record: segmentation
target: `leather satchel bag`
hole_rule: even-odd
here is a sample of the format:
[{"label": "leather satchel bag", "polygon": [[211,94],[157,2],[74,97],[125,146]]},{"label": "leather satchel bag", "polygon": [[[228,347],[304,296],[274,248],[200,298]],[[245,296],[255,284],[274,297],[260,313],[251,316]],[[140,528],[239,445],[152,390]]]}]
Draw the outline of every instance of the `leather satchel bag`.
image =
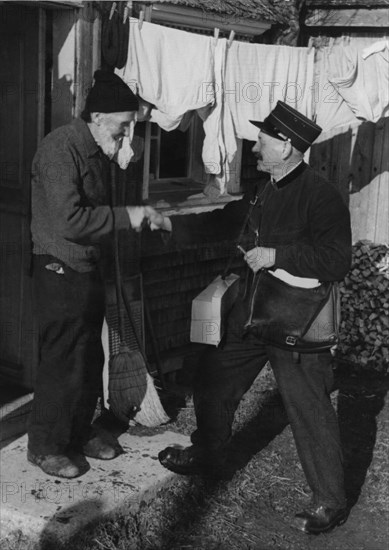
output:
[{"label": "leather satchel bag", "polygon": [[253,331],[264,341],[279,348],[302,353],[314,353],[329,349],[337,344],[339,335],[340,303],[337,283],[323,283],[315,288],[304,288],[293,286],[279,279],[265,270],[256,273],[246,304],[248,311],[248,317],[245,327],[246,331]]}]

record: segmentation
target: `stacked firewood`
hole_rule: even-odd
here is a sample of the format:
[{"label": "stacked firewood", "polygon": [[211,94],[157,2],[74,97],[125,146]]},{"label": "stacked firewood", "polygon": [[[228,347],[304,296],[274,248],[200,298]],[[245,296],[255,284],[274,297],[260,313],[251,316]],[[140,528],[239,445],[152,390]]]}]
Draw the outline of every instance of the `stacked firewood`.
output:
[{"label": "stacked firewood", "polygon": [[338,358],[365,368],[385,373],[389,370],[389,245],[375,244],[368,241],[359,241],[353,248],[353,259],[351,269],[343,282],[340,286],[342,314],[341,329],[341,341],[336,353]]}]

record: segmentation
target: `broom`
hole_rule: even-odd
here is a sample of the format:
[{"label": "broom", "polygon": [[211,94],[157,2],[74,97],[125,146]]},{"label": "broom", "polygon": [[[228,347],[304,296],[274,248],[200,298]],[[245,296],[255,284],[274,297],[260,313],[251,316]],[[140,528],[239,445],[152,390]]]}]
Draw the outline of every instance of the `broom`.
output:
[{"label": "broom", "polygon": [[126,342],[125,333],[125,322],[120,269],[118,239],[118,233],[115,229],[114,236],[114,260],[116,303],[117,307],[119,338],[119,348],[117,352],[110,357],[109,364],[108,401],[111,409],[117,418],[124,422],[128,422],[140,409],[147,390],[147,371],[143,357],[139,350],[131,350]]},{"label": "broom", "polygon": [[[153,377],[149,374],[145,357],[142,353],[146,371],[147,388],[141,404],[140,410],[137,411],[134,417],[135,422],[148,427],[155,427],[160,425],[169,421],[170,419],[165,412],[160,401],[159,396],[155,387]],[[124,301],[129,319],[130,319],[133,331],[139,350],[142,350],[142,345],[139,339],[132,313],[130,307],[130,303],[125,286],[122,283],[122,289]]]},{"label": "broom", "polygon": [[[135,324],[125,286],[122,282],[119,255],[119,236],[117,231],[114,231],[114,256],[116,300],[118,319],[119,347],[117,352],[112,354],[109,361],[108,401],[114,415],[127,424],[130,418],[134,418],[139,423],[145,426],[154,427],[169,421],[169,417],[165,413],[154,385],[154,382],[148,371],[141,344]],[[130,349],[126,341],[125,316],[123,304],[124,299],[128,318],[132,326],[132,331],[135,338],[137,349]],[[115,174],[111,173],[112,197],[114,204],[116,204],[116,195]]]}]

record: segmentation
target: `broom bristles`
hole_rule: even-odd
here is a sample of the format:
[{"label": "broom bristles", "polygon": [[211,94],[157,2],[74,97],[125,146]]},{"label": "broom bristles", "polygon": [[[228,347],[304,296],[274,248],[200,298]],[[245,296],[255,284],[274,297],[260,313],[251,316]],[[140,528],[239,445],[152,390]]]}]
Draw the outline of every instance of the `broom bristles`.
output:
[{"label": "broom bristles", "polygon": [[109,361],[109,403],[115,415],[119,418],[128,420],[135,412],[140,409],[147,391],[148,384],[147,379],[148,374],[143,356],[139,351],[131,351],[126,344],[121,344],[119,352],[111,357]]},{"label": "broom bristles", "polygon": [[155,387],[153,379],[149,373],[147,373],[147,390],[143,399],[140,409],[136,414],[134,418],[135,421],[140,424],[147,427],[156,427],[162,424],[167,423],[170,419],[167,415],[160,401],[159,396]]}]

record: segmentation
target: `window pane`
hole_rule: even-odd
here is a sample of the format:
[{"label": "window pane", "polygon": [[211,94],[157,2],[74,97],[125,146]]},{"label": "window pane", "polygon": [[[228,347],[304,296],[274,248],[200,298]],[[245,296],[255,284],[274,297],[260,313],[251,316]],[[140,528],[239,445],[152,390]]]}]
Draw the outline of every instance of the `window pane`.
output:
[{"label": "window pane", "polygon": [[175,130],[168,132],[161,130],[160,155],[160,166],[159,177],[163,178],[186,177],[188,168],[188,150],[189,130],[183,132],[179,130]]}]

